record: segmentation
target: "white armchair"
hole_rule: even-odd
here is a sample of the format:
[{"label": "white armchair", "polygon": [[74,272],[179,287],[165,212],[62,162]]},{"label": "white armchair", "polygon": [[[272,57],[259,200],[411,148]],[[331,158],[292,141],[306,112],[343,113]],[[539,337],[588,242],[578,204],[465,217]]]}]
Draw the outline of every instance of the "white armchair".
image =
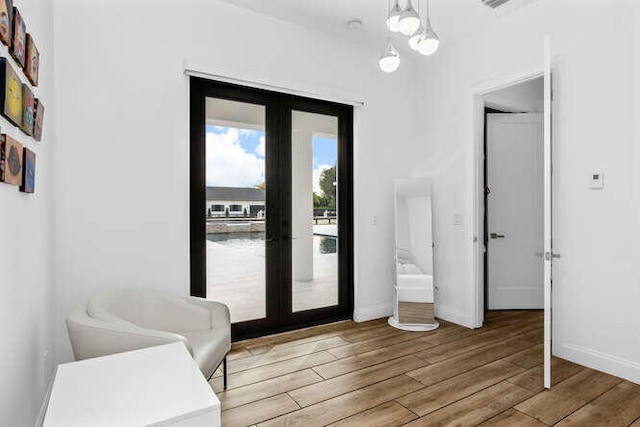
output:
[{"label": "white armchair", "polygon": [[67,317],[66,322],[75,358],[79,360],[160,345],[178,341],[183,342],[207,379],[211,377],[219,365],[223,363],[224,383],[225,389],[227,384],[226,356],[231,347],[230,332],[230,317],[228,307],[221,303],[193,297],[180,297],[145,289],[126,288],[108,292],[92,298],[89,302],[78,307]]}]

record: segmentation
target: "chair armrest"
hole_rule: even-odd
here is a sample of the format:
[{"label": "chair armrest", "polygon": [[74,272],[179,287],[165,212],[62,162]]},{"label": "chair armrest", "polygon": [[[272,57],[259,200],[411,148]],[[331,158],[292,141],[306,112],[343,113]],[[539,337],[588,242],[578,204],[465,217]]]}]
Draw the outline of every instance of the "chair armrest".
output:
[{"label": "chair armrest", "polygon": [[214,328],[222,326],[229,327],[230,323],[230,315],[229,308],[225,304],[215,301],[207,300],[202,298],[194,297],[190,297],[186,300],[190,303],[198,306],[203,307],[209,310],[211,318],[211,328]]}]

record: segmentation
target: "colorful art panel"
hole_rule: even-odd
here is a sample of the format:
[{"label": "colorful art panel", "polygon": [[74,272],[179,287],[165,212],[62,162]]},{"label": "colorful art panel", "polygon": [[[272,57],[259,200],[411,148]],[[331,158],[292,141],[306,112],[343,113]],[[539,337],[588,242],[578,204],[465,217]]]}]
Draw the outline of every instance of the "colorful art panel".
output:
[{"label": "colorful art panel", "polygon": [[26,62],[25,75],[34,86],[38,86],[39,68],[39,52],[36,46],[31,34],[27,34],[26,43]]},{"label": "colorful art panel", "polygon": [[12,0],[0,0],[0,42],[8,46],[10,45],[12,39],[12,35],[11,31],[12,27],[12,13],[13,9]]},{"label": "colorful art panel", "polygon": [[13,57],[24,70],[26,66],[26,26],[18,10],[15,6],[13,9],[12,32],[12,39],[10,47],[10,52]]},{"label": "colorful art panel", "polygon": [[43,128],[44,112],[44,107],[42,103],[39,99],[35,99],[35,112],[34,131],[33,135],[36,141],[41,141],[42,137]]},{"label": "colorful art panel", "polygon": [[20,187],[20,191],[27,193],[35,193],[35,178],[36,158],[36,154],[32,151],[24,147],[23,160],[23,174],[22,183]]},{"label": "colorful art panel", "polygon": [[22,98],[23,102],[22,111],[22,124],[20,127],[22,131],[28,135],[33,136],[34,131],[35,115],[35,99],[33,94],[31,90],[27,84],[22,84]]},{"label": "colorful art panel", "polygon": [[23,170],[23,147],[19,142],[4,134],[0,136],[0,181],[6,183],[20,186],[22,184]]},{"label": "colorful art panel", "polygon": [[0,57],[0,104],[2,108],[0,112],[7,119],[17,126],[22,126],[23,105],[22,94],[22,84],[17,74],[7,59]]}]

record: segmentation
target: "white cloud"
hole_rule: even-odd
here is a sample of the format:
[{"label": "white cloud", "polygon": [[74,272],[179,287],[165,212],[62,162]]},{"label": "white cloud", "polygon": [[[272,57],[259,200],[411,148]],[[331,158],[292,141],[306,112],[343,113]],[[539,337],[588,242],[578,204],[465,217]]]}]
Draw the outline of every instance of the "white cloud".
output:
[{"label": "white cloud", "polygon": [[256,154],[247,152],[241,147],[239,139],[241,133],[255,132],[231,128],[227,128],[224,133],[206,132],[206,180],[207,186],[217,186],[252,187],[264,181],[264,159],[258,158]]},{"label": "white cloud", "polygon": [[333,166],[323,164],[321,165],[316,165],[313,171],[313,192],[314,192],[319,195],[322,195],[323,193],[321,189],[319,184],[321,175],[324,170],[329,169]]},{"label": "white cloud", "polygon": [[[256,137],[259,132],[260,131],[245,129],[238,129],[239,131],[239,135],[245,137]],[[219,129],[223,129],[225,128],[221,128]]]},{"label": "white cloud", "polygon": [[254,152],[259,156],[261,157],[265,157],[265,137],[263,134],[261,137],[260,135],[259,143]]}]

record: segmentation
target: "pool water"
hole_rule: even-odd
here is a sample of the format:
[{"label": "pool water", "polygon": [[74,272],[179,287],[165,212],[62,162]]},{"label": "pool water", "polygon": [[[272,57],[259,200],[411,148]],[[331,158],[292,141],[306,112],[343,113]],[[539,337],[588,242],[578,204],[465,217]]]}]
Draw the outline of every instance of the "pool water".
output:
[{"label": "pool water", "polygon": [[[265,233],[261,232],[240,232],[236,233],[217,233],[207,234],[207,240],[238,249],[242,248],[254,252],[264,248]],[[332,236],[314,235],[314,250],[319,254],[333,254],[337,253],[337,238]]]}]

